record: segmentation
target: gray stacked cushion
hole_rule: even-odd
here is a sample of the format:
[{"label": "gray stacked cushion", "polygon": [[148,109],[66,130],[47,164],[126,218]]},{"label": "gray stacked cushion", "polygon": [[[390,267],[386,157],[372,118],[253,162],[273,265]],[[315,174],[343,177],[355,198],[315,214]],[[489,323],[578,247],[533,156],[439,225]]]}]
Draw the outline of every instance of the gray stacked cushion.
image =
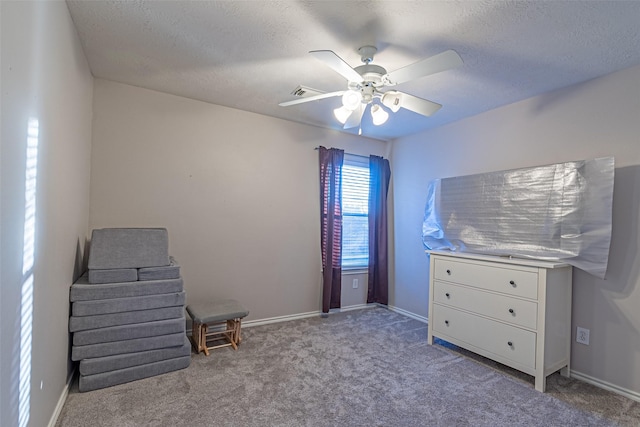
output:
[{"label": "gray stacked cushion", "polygon": [[94,375],[99,373],[112,371],[146,364],[191,355],[191,343],[185,334],[183,346],[161,348],[161,349],[138,352],[95,358],[81,360],[79,364],[79,371],[81,375]]},{"label": "gray stacked cushion", "polygon": [[140,338],[135,339],[77,346],[72,346],[72,353],[71,360],[76,361],[83,359],[101,357],[119,354],[131,353],[168,347],[181,346],[184,341],[185,331],[174,334]]},{"label": "gray stacked cushion", "polygon": [[71,287],[70,292],[70,302],[80,301],[99,300],[161,294],[166,294],[183,291],[183,280],[179,277],[174,279],[162,280],[139,281],[103,284],[89,284],[86,274],[77,280]]},{"label": "gray stacked cushion", "polygon": [[107,228],[93,230],[90,248],[88,269],[122,269],[165,266],[169,265],[168,244],[168,231],[164,228]]},{"label": "gray stacked cushion", "polygon": [[88,275],[88,283],[97,284],[123,282],[133,282],[138,280],[138,269],[90,269]]},{"label": "gray stacked cushion", "polygon": [[73,345],[78,346],[134,339],[162,335],[166,335],[185,331],[185,318],[179,318],[175,319],[161,320],[156,321],[126,325],[90,330],[76,332],[73,336]]},{"label": "gray stacked cushion", "polygon": [[190,363],[191,346],[186,334],[184,311],[185,295],[179,266],[168,254],[168,234],[166,229],[134,228],[112,228],[93,231],[89,255],[89,272],[73,284],[70,290],[71,312],[69,328],[73,333],[72,360],[80,362],[79,391],[87,391],[127,382],[187,367]]},{"label": "gray stacked cushion", "polygon": [[69,332],[75,332],[121,325],[126,325],[159,320],[179,318],[184,316],[184,309],[182,305],[172,307],[167,307],[154,309],[133,311],[98,315],[76,316],[71,316],[69,320]]},{"label": "gray stacked cushion", "polygon": [[139,296],[135,297],[117,298],[87,301],[77,301],[72,303],[72,316],[85,316],[101,314],[115,313],[177,306],[183,306],[185,302],[185,292],[174,292],[165,294]]},{"label": "gray stacked cushion", "polygon": [[174,258],[170,256],[170,262],[169,266],[161,267],[151,267],[141,268],[137,270],[137,274],[138,280],[143,281],[151,280],[174,279],[180,277],[180,267]]},{"label": "gray stacked cushion", "polygon": [[121,384],[170,372],[189,367],[191,359],[191,355],[160,361],[137,366],[100,373],[93,375],[80,375],[79,380],[79,391],[84,392]]}]

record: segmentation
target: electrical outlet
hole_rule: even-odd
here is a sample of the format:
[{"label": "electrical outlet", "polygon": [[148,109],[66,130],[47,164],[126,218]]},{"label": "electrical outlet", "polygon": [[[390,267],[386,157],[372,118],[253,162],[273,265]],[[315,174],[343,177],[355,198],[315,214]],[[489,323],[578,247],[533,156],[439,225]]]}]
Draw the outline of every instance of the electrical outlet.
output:
[{"label": "electrical outlet", "polygon": [[359,279],[355,278],[354,277],[352,284],[353,289],[357,289],[359,285]]},{"label": "electrical outlet", "polygon": [[581,343],[587,345],[589,345],[589,340],[590,330],[581,327],[577,327],[576,338],[576,342]]}]

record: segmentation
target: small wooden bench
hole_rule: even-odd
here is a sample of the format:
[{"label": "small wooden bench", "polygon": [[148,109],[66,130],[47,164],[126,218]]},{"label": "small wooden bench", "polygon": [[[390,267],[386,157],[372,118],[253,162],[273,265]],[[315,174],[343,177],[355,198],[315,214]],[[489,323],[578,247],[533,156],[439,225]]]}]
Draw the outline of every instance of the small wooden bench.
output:
[{"label": "small wooden bench", "polygon": [[[192,332],[191,341],[197,353],[203,352],[208,356],[210,350],[222,347],[230,346],[237,350],[237,346],[241,343],[241,319],[247,316],[249,312],[235,300],[228,299],[208,302],[198,302],[188,305],[186,309],[192,320]],[[221,344],[210,345],[221,340],[225,342]]]}]

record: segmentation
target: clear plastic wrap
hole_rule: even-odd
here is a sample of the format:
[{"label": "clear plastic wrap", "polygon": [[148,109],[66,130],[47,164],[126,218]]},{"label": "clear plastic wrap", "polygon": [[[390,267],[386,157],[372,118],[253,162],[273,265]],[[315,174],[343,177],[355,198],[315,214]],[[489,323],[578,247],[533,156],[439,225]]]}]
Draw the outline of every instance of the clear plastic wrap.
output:
[{"label": "clear plastic wrap", "polygon": [[549,260],[565,262],[603,279],[606,272],[611,235],[614,174],[614,157],[593,160],[577,161],[537,167],[434,180],[429,185],[423,225],[423,244],[429,250],[446,250]]}]

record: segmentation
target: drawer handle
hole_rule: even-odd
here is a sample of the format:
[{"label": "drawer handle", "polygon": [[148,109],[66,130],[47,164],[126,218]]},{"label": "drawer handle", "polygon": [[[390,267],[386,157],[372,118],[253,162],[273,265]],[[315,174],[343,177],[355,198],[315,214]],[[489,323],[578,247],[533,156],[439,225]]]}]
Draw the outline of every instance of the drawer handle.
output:
[{"label": "drawer handle", "polygon": [[445,320],[445,324],[448,326],[449,325],[449,321],[447,320]]},{"label": "drawer handle", "polygon": [[512,347],[513,345],[512,341],[508,341],[508,343],[507,343],[509,347]]},{"label": "drawer handle", "polygon": [[449,269],[447,269],[446,272],[448,275],[451,275],[451,270]]},{"label": "drawer handle", "polygon": [[514,309],[511,308],[507,311],[509,311],[509,313],[514,314]]},{"label": "drawer handle", "polygon": [[446,293],[445,296],[448,298],[450,298],[450,293]]},{"label": "drawer handle", "polygon": [[516,285],[514,280],[510,280],[509,283],[510,284],[515,287],[515,285]]}]

